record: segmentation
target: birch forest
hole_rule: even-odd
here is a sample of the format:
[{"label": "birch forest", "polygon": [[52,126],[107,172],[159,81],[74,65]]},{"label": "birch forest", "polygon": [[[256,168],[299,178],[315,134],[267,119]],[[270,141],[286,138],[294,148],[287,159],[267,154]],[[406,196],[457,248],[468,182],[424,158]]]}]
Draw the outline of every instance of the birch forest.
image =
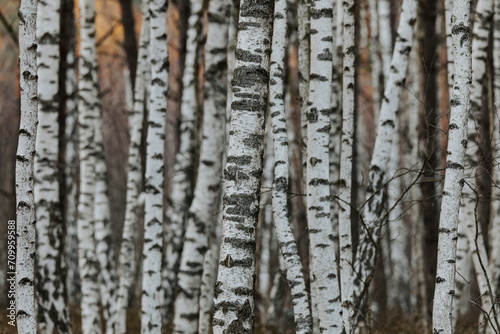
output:
[{"label": "birch forest", "polygon": [[500,334],[500,0],[0,0],[0,334],[122,334],[126,333],[227,334],[273,333],[326,334],[424,333],[441,334]]}]

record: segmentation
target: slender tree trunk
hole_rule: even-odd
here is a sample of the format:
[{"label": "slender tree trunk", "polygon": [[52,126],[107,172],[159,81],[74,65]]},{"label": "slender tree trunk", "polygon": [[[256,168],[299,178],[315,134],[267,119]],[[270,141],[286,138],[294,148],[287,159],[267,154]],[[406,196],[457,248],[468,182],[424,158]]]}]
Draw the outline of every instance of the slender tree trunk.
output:
[{"label": "slender tree trunk", "polygon": [[287,7],[286,0],[276,0],[275,2],[270,72],[269,95],[269,102],[272,126],[272,132],[274,152],[274,177],[272,189],[272,200],[273,218],[277,238],[280,246],[281,252],[286,264],[286,279],[290,287],[296,327],[296,333],[312,333],[312,327],[306,287],[300,259],[292,230],[290,226],[287,203],[289,183],[289,171],[287,127],[286,120],[284,98],[285,59],[287,28]]},{"label": "slender tree trunk", "polygon": [[454,74],[454,67],[455,69],[454,62],[453,48],[452,35],[452,28],[453,24],[452,19],[452,14],[453,0],[445,0],[445,23],[446,39],[447,61],[448,88],[450,99],[453,94]]},{"label": "slender tree trunk", "polygon": [[385,183],[387,182],[386,167],[390,159],[391,148],[393,143],[393,135],[402,87],[405,79],[408,59],[412,44],[414,27],[416,19],[417,1],[413,0],[404,0],[402,8],[395,47],[391,64],[391,72],[386,83],[381,109],[373,155],[370,166],[369,179],[367,190],[367,202],[363,212],[363,217],[359,243],[355,260],[355,270],[358,278],[354,283],[354,298],[356,303],[361,303],[363,295],[367,292],[368,286],[375,266],[376,248],[378,244],[381,225],[381,220],[384,215],[384,205],[387,199],[385,188]]},{"label": "slender tree trunk", "polygon": [[342,314],[342,322],[343,332],[350,333],[354,330],[353,315],[353,288],[352,281],[354,277],[353,266],[352,238],[351,227],[351,212],[353,157],[353,149],[355,133],[354,127],[356,74],[355,63],[355,0],[343,1],[343,30],[344,34],[343,43],[343,96],[342,119],[341,163],[339,187],[339,198],[338,202],[339,210],[339,226],[340,272],[341,292]]},{"label": "slender tree trunk", "polygon": [[197,333],[198,329],[200,294],[205,253],[209,246],[209,232],[214,230],[218,216],[221,191],[222,157],[224,145],[226,98],[226,58],[228,27],[231,4],[229,0],[213,1],[209,4],[209,23],[207,39],[205,46],[205,93],[201,148],[200,149],[200,162],[196,187],[192,204],[188,212],[187,226],[178,277],[178,292],[175,302],[174,333]]},{"label": "slender tree trunk", "polygon": [[176,297],[177,274],[179,269],[180,259],[183,247],[183,240],[186,223],[187,213],[192,197],[192,189],[195,148],[195,124],[198,106],[197,97],[198,48],[200,37],[200,21],[202,6],[202,0],[190,0],[190,14],[188,22],[184,71],[182,78],[183,89],[181,105],[180,126],[180,145],[179,150],[175,157],[174,173],[170,187],[170,197],[166,212],[167,223],[165,239],[165,263],[163,269],[163,284],[165,292],[165,300],[167,315]]},{"label": "slender tree trunk", "polygon": [[99,272],[94,235],[95,231],[94,211],[95,181],[95,144],[94,140],[95,128],[95,121],[98,116],[100,107],[98,99],[97,82],[97,58],[95,44],[95,12],[94,3],[89,0],[80,2],[80,37],[81,41],[79,67],[79,98],[78,102],[80,181],[80,190],[78,210],[79,267],[81,283],[82,298],[81,302],[82,316],[82,333],[101,333],[101,322],[99,308],[99,297],[100,293],[98,279]]},{"label": "slender tree trunk", "polygon": [[381,52],[382,62],[382,70],[384,81],[384,86],[387,87],[390,74],[391,64],[392,66],[391,60],[393,56],[392,28],[391,21],[391,4],[390,0],[379,0],[377,7],[378,11],[378,15],[379,43]]},{"label": "slender tree trunk", "polygon": [[466,0],[458,0],[454,2],[453,15],[454,19],[452,30],[455,65],[453,96],[450,102],[451,108],[446,174],[442,203],[439,230],[438,251],[436,283],[433,306],[433,332],[448,334],[452,333],[453,326],[451,318],[453,295],[449,293],[455,289],[454,281],[455,277],[456,247],[459,207],[464,175],[464,160],[466,145],[463,144],[467,137],[467,114],[470,103],[470,82],[472,78],[470,22],[469,23],[470,1]]},{"label": "slender tree trunk", "polygon": [[134,279],[137,266],[135,262],[136,246],[136,233],[137,215],[139,208],[139,194],[141,190],[142,180],[141,143],[143,135],[144,112],[146,95],[146,87],[149,82],[151,70],[149,63],[149,45],[150,27],[147,1],[144,0],[142,6],[143,17],[138,55],[137,73],[135,77],[134,98],[133,107],[129,113],[129,131],[130,137],[128,163],[126,204],[125,215],[119,259],[119,281],[117,294],[116,317],[116,327],[115,329],[117,333],[126,333],[126,314],[131,291],[134,284]]},{"label": "slender tree trunk", "polygon": [[20,79],[20,107],[21,113],[18,144],[16,156],[16,174],[15,178],[16,190],[17,241],[16,268],[16,319],[19,333],[37,333],[37,324],[34,287],[35,277],[36,242],[34,188],[33,180],[34,174],[34,163],[36,136],[38,119],[37,114],[38,107],[37,102],[37,71],[36,66],[37,62],[36,51],[37,42],[36,35],[36,26],[37,6],[36,1],[23,0],[20,5],[19,12],[19,49]]},{"label": "slender tree trunk", "polygon": [[59,123],[58,76],[60,53],[59,46],[60,16],[53,13],[60,13],[60,4],[58,0],[38,3],[37,28],[38,50],[38,108],[39,112],[35,161],[35,187],[37,242],[37,280],[38,314],[39,330],[43,333],[51,333],[56,329],[61,332],[67,333],[71,332],[69,325],[69,314],[66,299],[65,283],[62,269],[63,257],[63,241],[62,214],[59,193],[58,173],[59,143]]},{"label": "slender tree trunk", "polygon": [[372,97],[373,103],[375,124],[377,124],[381,101],[381,77],[383,72],[382,61],[380,53],[380,42],[378,12],[378,4],[377,0],[369,0],[370,26],[370,59],[372,83]]},{"label": "slender tree trunk", "polygon": [[161,309],[162,305],[162,261],[163,239],[163,214],[164,162],[165,115],[167,106],[168,60],[167,46],[166,13],[168,0],[155,0],[149,1],[150,27],[151,82],[149,88],[149,114],[147,140],[147,148],[145,178],[145,206],[142,281],[142,295],[141,304],[142,308],[141,325],[141,330],[143,334],[161,333],[162,327]]},{"label": "slender tree trunk", "polygon": [[311,51],[310,77],[308,97],[307,126],[308,141],[307,150],[307,216],[309,228],[310,249],[312,269],[311,289],[315,289],[317,301],[319,324],[319,330],[334,333],[340,333],[342,329],[341,320],[340,293],[337,273],[338,269],[333,241],[333,231],[330,219],[329,162],[328,146],[330,127],[330,100],[332,73],[332,30],[333,8],[331,2],[319,0],[312,3],[310,12],[311,16],[311,29],[318,32],[310,35]]},{"label": "slender tree trunk", "polygon": [[[498,164],[498,160],[500,149],[500,120],[499,116],[500,104],[500,2],[495,0],[494,5],[493,41],[493,54],[494,64],[493,68],[494,86],[494,94],[495,107],[492,111],[493,133],[493,143],[494,151],[493,156],[497,159],[493,159],[495,165],[492,168],[495,187],[493,187],[491,196],[494,200],[492,201],[490,239],[490,254],[500,254],[500,199],[500,172]],[[498,296],[500,281],[500,256],[491,256],[490,260],[491,284],[495,292]]]},{"label": "slender tree trunk", "polygon": [[269,71],[270,25],[273,6],[271,0],[260,3],[244,0],[240,4],[239,28],[236,55],[236,62],[233,81],[233,99],[231,111],[231,128],[226,168],[224,172],[225,181],[224,190],[224,214],[222,222],[222,229],[219,271],[215,291],[215,312],[213,320],[213,331],[217,334],[228,333],[251,332],[253,327],[254,306],[253,291],[255,268],[255,230],[259,208],[259,197],[262,170],[263,164],[262,160],[265,117],[267,106]]}]

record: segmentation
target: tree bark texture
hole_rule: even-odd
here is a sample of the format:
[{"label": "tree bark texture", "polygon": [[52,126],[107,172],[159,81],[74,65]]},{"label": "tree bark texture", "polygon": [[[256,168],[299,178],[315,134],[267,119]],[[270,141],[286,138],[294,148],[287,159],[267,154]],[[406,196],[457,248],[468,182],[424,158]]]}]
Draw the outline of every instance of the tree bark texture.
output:
[{"label": "tree bark texture", "polygon": [[236,62],[232,84],[233,96],[231,108],[231,126],[226,168],[224,174],[223,214],[219,270],[215,290],[215,311],[213,319],[213,330],[215,334],[230,333],[251,333],[253,328],[254,308],[253,294],[255,263],[255,230],[259,208],[261,177],[263,164],[262,160],[265,118],[268,94],[270,37],[273,3],[269,0],[258,2],[243,0],[240,5],[239,30],[236,51]]}]

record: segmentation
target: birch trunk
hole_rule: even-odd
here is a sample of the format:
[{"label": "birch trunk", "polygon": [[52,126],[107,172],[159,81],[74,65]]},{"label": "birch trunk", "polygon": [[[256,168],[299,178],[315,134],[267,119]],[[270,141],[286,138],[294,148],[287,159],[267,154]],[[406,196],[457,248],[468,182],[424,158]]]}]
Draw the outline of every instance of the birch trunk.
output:
[{"label": "birch trunk", "polygon": [[[466,185],[463,189],[462,194],[463,205],[460,210],[459,221],[466,226],[465,232],[469,242],[470,247],[473,247],[473,263],[481,295],[481,304],[484,311],[490,313],[492,305],[483,271],[479,263],[478,254],[485,261],[487,261],[483,237],[479,239],[479,249],[476,249],[474,239],[476,232],[477,217],[476,206],[478,193],[476,177],[484,172],[485,168],[481,160],[481,141],[484,137],[483,123],[482,118],[482,100],[488,53],[489,35],[491,20],[493,13],[493,2],[490,0],[479,0],[476,6],[476,10],[473,27],[472,50],[472,77],[470,101],[471,109],[469,113],[468,128],[467,148],[465,152],[465,169],[464,174]],[[492,332],[492,328],[488,328],[488,332]],[[479,318],[484,320],[483,315]]]},{"label": "birch trunk", "polygon": [[[75,36],[71,37],[66,58],[65,92],[66,94],[65,109],[66,113],[65,124],[65,144],[64,148],[65,172],[65,191],[67,193],[63,220],[66,224],[64,251],[66,270],[66,282],[68,301],[78,302],[80,293],[79,289],[80,283],[78,264],[77,208],[78,202],[78,179],[79,175],[78,146],[78,125],[77,119],[78,115],[77,111],[78,107],[78,88],[75,53]],[[71,30],[74,35],[75,30],[73,25]],[[72,14],[70,19],[75,20]],[[71,4],[71,12],[73,12],[73,8]]]},{"label": "birch trunk", "polygon": [[387,182],[386,167],[389,162],[391,149],[393,142],[393,135],[402,87],[405,79],[408,62],[408,56],[411,50],[414,26],[416,20],[417,0],[404,0],[401,13],[391,66],[390,74],[386,83],[377,130],[377,134],[372,158],[370,166],[369,179],[367,190],[367,202],[362,215],[363,219],[363,225],[360,232],[360,238],[354,267],[358,278],[354,283],[354,299],[357,304],[361,303],[362,297],[367,291],[368,285],[372,275],[375,264],[376,249],[379,239],[382,218],[384,214],[384,205],[387,199],[385,189],[385,183]]},{"label": "birch trunk", "polygon": [[167,223],[165,241],[165,264],[163,270],[163,287],[165,291],[165,300],[167,315],[175,298],[180,258],[183,247],[183,239],[186,226],[186,218],[192,195],[192,185],[194,164],[195,134],[195,123],[197,112],[197,79],[198,61],[197,53],[199,37],[202,0],[190,0],[190,13],[188,22],[184,71],[182,78],[183,89],[182,94],[180,121],[180,146],[175,158],[174,173],[172,178],[170,198],[166,211]]},{"label": "birch trunk", "polygon": [[223,201],[224,205],[222,227],[219,271],[215,291],[215,311],[213,319],[213,330],[215,334],[248,332],[252,332],[254,311],[253,291],[255,268],[255,230],[259,208],[259,195],[263,162],[262,162],[265,116],[267,105],[269,72],[270,26],[272,7],[271,0],[260,3],[244,0],[240,4],[239,29],[236,53],[236,62],[232,84],[233,96],[231,111],[231,128],[226,168],[224,174],[225,180]]},{"label": "birch trunk", "polygon": [[452,24],[453,26],[452,18],[452,14],[453,0],[445,0],[445,25],[446,39],[447,61],[447,65],[448,87],[450,99],[453,94],[454,74],[454,70],[455,66],[454,61],[453,47],[452,36]]},{"label": "birch trunk", "polygon": [[343,97],[342,120],[341,162],[339,188],[339,198],[338,202],[339,212],[339,228],[340,272],[342,315],[342,329],[344,333],[350,333],[354,330],[353,315],[353,288],[352,281],[354,277],[352,264],[353,264],[351,220],[353,153],[354,138],[355,134],[354,126],[356,74],[355,63],[355,0],[343,0],[343,30],[344,34],[343,43]]},{"label": "birch trunk", "polygon": [[312,3],[310,12],[311,18],[311,29],[318,32],[310,35],[311,51],[310,77],[308,97],[307,126],[308,139],[307,152],[307,215],[309,230],[310,247],[312,274],[311,289],[315,289],[317,301],[319,324],[319,330],[331,333],[340,333],[342,329],[341,320],[340,293],[338,279],[338,270],[333,241],[333,231],[330,219],[329,162],[328,146],[330,127],[330,98],[332,75],[332,29],[333,9],[332,4],[327,1],[318,0]]},{"label": "birch trunk", "polygon": [[97,103],[98,111],[95,118],[95,125],[94,138],[95,152],[94,151],[95,160],[94,216],[95,228],[96,254],[99,266],[100,299],[103,310],[103,315],[106,326],[106,333],[110,334],[114,332],[116,318],[114,309],[115,305],[115,296],[117,287],[116,280],[116,265],[115,261],[114,250],[111,244],[112,239],[111,232],[110,209],[109,205],[107,175],[103,138],[102,108],[99,98]]},{"label": "birch trunk", "polygon": [[122,237],[122,243],[120,247],[119,264],[118,270],[119,278],[116,307],[116,327],[115,329],[117,333],[126,333],[126,314],[134,280],[137,264],[135,263],[136,245],[136,233],[137,213],[139,205],[139,192],[141,191],[142,179],[141,153],[140,148],[143,130],[143,124],[146,93],[146,86],[149,81],[150,74],[149,55],[148,56],[150,30],[147,0],[143,0],[142,8],[143,18],[139,43],[137,71],[135,78],[134,97],[133,108],[129,113],[129,133],[130,137],[128,163],[127,184],[127,190],[125,216]]},{"label": "birch trunk", "polygon": [[393,57],[392,46],[393,46],[392,39],[391,10],[390,8],[391,4],[389,0],[380,0],[377,7],[378,11],[379,46],[380,45],[382,64],[382,69],[384,81],[384,86],[387,87],[389,78],[391,71],[391,65],[393,65],[391,61]]},{"label": "birch trunk", "polygon": [[[417,53],[413,53],[410,57],[408,73],[408,92],[409,90],[406,116],[407,124],[405,133],[407,134],[407,153],[404,161],[409,162],[410,167],[407,179],[407,184],[412,185],[409,193],[411,204],[409,211],[409,217],[411,217],[411,227],[412,233],[411,248],[412,252],[411,258],[413,278],[412,283],[412,290],[415,291],[414,302],[414,306],[417,302],[418,298],[421,306],[417,309],[422,316],[422,322],[425,328],[427,328],[427,295],[423,249],[424,223],[422,208],[421,203],[423,197],[420,183],[414,183],[421,174],[423,162],[421,156],[420,135],[418,131],[421,122],[419,117],[420,103],[419,65]],[[418,40],[414,39],[413,46],[417,50]]]},{"label": "birch trunk", "polygon": [[[500,120],[498,112],[498,108],[500,108],[500,1],[494,2],[493,53],[494,64],[493,68],[494,88],[494,94],[495,107],[493,111],[492,121],[494,125],[493,136],[494,160],[494,165],[492,169],[495,187],[494,185],[491,196],[493,197],[491,213],[492,214],[490,234],[490,254],[500,254],[500,200],[500,171],[498,163],[500,144]],[[498,290],[500,283],[500,256],[491,256],[489,265],[491,274],[491,284],[494,290],[494,293],[498,295]]]},{"label": "birch trunk", "polygon": [[312,333],[311,319],[306,287],[300,258],[290,224],[287,203],[289,181],[288,177],[289,171],[287,126],[286,121],[284,98],[285,59],[287,28],[287,7],[286,0],[276,0],[274,6],[274,16],[270,72],[269,95],[269,102],[272,126],[274,154],[274,177],[272,191],[272,198],[273,220],[280,249],[286,265],[286,279],[291,291],[296,329],[296,333]]},{"label": "birch trunk", "polygon": [[78,205],[78,212],[79,266],[82,296],[81,304],[82,314],[82,333],[101,333],[101,322],[99,310],[99,289],[98,276],[99,272],[94,235],[95,231],[95,223],[93,214],[95,189],[95,144],[94,140],[95,128],[95,121],[98,116],[100,107],[98,99],[97,82],[97,58],[95,44],[95,13],[94,2],[87,0],[80,2],[80,35],[79,84],[79,95],[78,105],[79,139],[80,181],[80,191]]},{"label": "birch trunk", "polygon": [[378,117],[381,101],[381,76],[383,72],[381,55],[379,54],[380,50],[380,42],[378,12],[377,0],[369,0],[370,28],[371,35],[370,38],[370,59],[372,83],[372,95],[375,125],[378,121]]},{"label": "birch trunk", "polygon": [[458,0],[454,2],[452,28],[455,69],[453,95],[450,103],[451,109],[447,155],[447,164],[439,227],[438,252],[436,280],[433,307],[433,332],[451,334],[453,330],[452,317],[452,305],[454,290],[457,233],[460,198],[464,180],[464,159],[466,147],[467,129],[467,114],[470,103],[470,82],[472,78],[470,25],[469,21],[470,1],[466,0]]},{"label": "birch trunk", "polygon": [[[306,179],[307,165],[306,161],[307,157],[306,151],[307,149],[307,106],[310,77],[310,17],[309,12],[310,0],[297,0],[298,4],[297,12],[298,34],[298,68],[299,90],[299,94],[301,113],[301,132],[303,147],[301,148],[302,152],[303,178]],[[304,184],[304,190],[306,187]]]},{"label": "birch trunk", "polygon": [[37,62],[36,51],[37,42],[36,35],[36,26],[37,6],[36,1],[23,0],[20,4],[19,13],[19,49],[20,79],[20,108],[21,112],[18,145],[16,156],[15,176],[16,190],[17,243],[16,264],[16,320],[19,333],[37,333],[37,322],[35,306],[35,295],[34,291],[35,273],[36,242],[34,188],[33,180],[34,172],[34,161],[36,137],[38,119],[37,114],[37,71],[36,66]]},{"label": "birch trunk", "polygon": [[203,177],[198,177],[194,194],[194,198],[188,213],[187,226],[178,277],[178,292],[175,302],[174,333],[197,333],[198,329],[200,293],[205,253],[209,246],[209,232],[214,230],[218,216],[221,190],[220,180],[222,175],[222,154],[224,146],[226,94],[226,58],[228,27],[231,4],[230,0],[211,0],[209,7],[209,23],[207,39],[205,46],[205,93],[201,148],[200,149],[200,162],[198,174]]},{"label": "birch trunk", "polygon": [[59,48],[60,36],[60,1],[38,2],[37,28],[38,50],[38,101],[39,121],[38,125],[35,161],[35,187],[37,242],[37,290],[39,331],[43,333],[51,333],[55,330],[66,333],[72,332],[69,326],[69,315],[66,300],[66,294],[62,271],[63,255],[62,215],[59,195],[60,191],[58,180],[59,136],[59,102],[58,98],[59,86],[58,76],[60,52]]},{"label": "birch trunk", "polygon": [[167,102],[168,67],[166,12],[168,0],[154,0],[149,2],[150,26],[150,37],[151,79],[149,89],[149,111],[145,179],[145,206],[142,281],[142,295],[141,304],[142,308],[141,325],[141,333],[146,334],[161,333],[162,327],[161,309],[162,305],[162,261],[163,239],[163,221],[164,155],[165,117]]}]

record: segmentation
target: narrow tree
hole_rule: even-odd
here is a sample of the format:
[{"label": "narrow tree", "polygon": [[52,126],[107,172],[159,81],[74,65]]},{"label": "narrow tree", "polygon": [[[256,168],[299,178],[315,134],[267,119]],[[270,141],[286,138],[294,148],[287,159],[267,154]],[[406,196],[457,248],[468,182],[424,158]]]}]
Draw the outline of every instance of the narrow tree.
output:
[{"label": "narrow tree", "polygon": [[234,332],[251,332],[253,327],[254,304],[253,293],[255,266],[255,230],[259,208],[259,197],[262,169],[263,137],[268,94],[270,37],[270,24],[273,5],[271,1],[258,2],[243,0],[240,6],[239,29],[236,53],[236,62],[232,86],[233,95],[231,111],[231,128],[226,168],[224,174],[225,181],[223,203],[224,201],[219,269],[215,292],[215,310],[213,320],[213,333]]},{"label": "narrow tree", "polygon": [[99,100],[97,88],[97,59],[95,43],[95,13],[94,2],[87,0],[80,2],[80,47],[78,93],[79,152],[80,168],[80,191],[78,205],[78,219],[77,223],[79,244],[78,254],[82,296],[81,304],[82,316],[82,333],[101,333],[100,321],[99,299],[100,289],[98,279],[99,270],[94,236],[95,230],[94,214],[95,170],[95,145],[94,140],[95,120],[99,113]]},{"label": "narrow tree", "polygon": [[285,0],[275,0],[270,72],[269,95],[269,104],[271,117],[274,154],[274,176],[272,190],[272,209],[276,234],[286,266],[286,279],[290,288],[296,327],[296,333],[312,333],[312,326],[305,282],[302,272],[302,267],[295,240],[290,225],[287,202],[289,182],[288,178],[289,170],[287,129],[284,98],[285,58],[287,27],[287,4]]},{"label": "narrow tree", "polygon": [[200,149],[200,165],[198,171],[198,177],[194,194],[194,198],[188,212],[187,225],[178,277],[178,292],[175,302],[174,333],[198,333],[198,327],[199,299],[205,253],[209,246],[210,231],[214,230],[219,211],[221,190],[220,180],[222,175],[222,155],[224,146],[226,94],[226,61],[227,39],[231,4],[230,0],[212,0],[209,5],[209,22],[207,38],[205,46],[205,93],[201,148]]},{"label": "narrow tree", "polygon": [[358,279],[354,280],[354,286],[355,303],[360,304],[364,295],[366,294],[375,264],[375,258],[376,250],[379,240],[382,219],[385,214],[384,205],[387,199],[385,188],[385,183],[387,182],[386,167],[389,161],[391,149],[393,142],[393,135],[402,87],[405,80],[409,54],[412,46],[413,32],[416,19],[417,0],[404,0],[401,13],[391,66],[390,75],[385,86],[384,95],[379,118],[376,139],[372,159],[370,164],[369,179],[367,190],[367,201],[363,210],[359,244],[357,250],[354,267]]},{"label": "narrow tree", "polygon": [[16,316],[18,331],[22,333],[37,333],[37,327],[34,286],[35,275],[36,242],[34,188],[34,161],[37,126],[38,119],[37,114],[38,109],[37,100],[37,84],[36,27],[37,5],[36,1],[22,0],[19,9],[19,52],[20,78],[20,103],[21,113],[18,144],[16,156],[16,174],[15,178],[16,188],[17,241],[16,272]]},{"label": "narrow tree", "polygon": [[150,30],[148,8],[148,4],[147,0],[143,0],[142,5],[143,18],[139,43],[137,71],[135,78],[134,99],[133,107],[129,113],[129,133],[130,137],[128,163],[126,204],[123,230],[122,235],[122,243],[120,249],[118,272],[119,280],[117,295],[116,316],[116,321],[117,327],[114,329],[119,333],[126,333],[126,313],[137,266],[135,262],[136,246],[136,225],[138,216],[139,202],[139,192],[141,191],[142,177],[142,173],[140,147],[142,137],[146,91],[146,87],[149,82],[150,73],[149,56],[148,51]]},{"label": "narrow tree", "polygon": [[150,105],[149,112],[145,180],[145,206],[142,281],[142,294],[141,305],[142,309],[141,324],[141,333],[161,333],[162,322],[161,311],[162,299],[161,295],[162,277],[163,223],[164,158],[165,118],[167,103],[166,97],[168,78],[168,57],[166,40],[167,36],[166,22],[165,18],[168,0],[154,0],[149,2],[150,24],[150,42],[151,74],[149,90],[149,101]]},{"label": "narrow tree", "polygon": [[452,31],[455,68],[453,95],[450,102],[451,110],[448,140],[446,175],[444,187],[439,228],[438,251],[436,282],[433,306],[433,332],[438,333],[451,334],[453,330],[452,317],[451,318],[453,295],[449,293],[455,289],[455,280],[456,244],[460,198],[464,180],[464,160],[466,145],[464,145],[467,137],[467,115],[470,104],[470,82],[472,78],[471,72],[472,68],[471,59],[471,34],[469,18],[470,0],[455,0],[453,10],[453,23]]}]

